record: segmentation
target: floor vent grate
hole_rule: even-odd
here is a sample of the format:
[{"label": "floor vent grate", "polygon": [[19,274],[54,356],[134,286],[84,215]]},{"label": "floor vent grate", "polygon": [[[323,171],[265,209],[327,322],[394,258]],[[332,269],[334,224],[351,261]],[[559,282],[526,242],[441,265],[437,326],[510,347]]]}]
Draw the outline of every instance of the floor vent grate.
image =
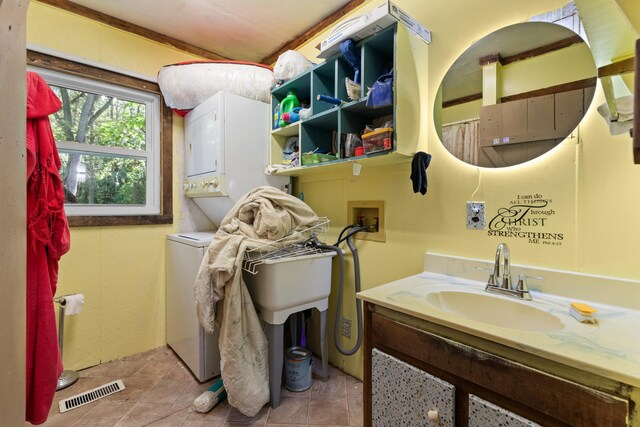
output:
[{"label": "floor vent grate", "polygon": [[101,386],[59,401],[59,407],[60,413],[62,413],[76,408],[125,389],[125,387],[122,380],[117,380]]}]

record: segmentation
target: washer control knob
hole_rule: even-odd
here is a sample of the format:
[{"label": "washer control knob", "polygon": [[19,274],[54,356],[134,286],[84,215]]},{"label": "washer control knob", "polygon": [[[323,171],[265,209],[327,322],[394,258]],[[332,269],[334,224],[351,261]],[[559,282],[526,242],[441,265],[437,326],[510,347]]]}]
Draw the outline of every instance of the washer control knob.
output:
[{"label": "washer control knob", "polygon": [[186,191],[189,189],[189,184],[185,182],[183,185],[183,190]]},{"label": "washer control knob", "polygon": [[196,189],[197,185],[195,182],[191,182],[189,185],[190,189]]},{"label": "washer control knob", "polygon": [[210,182],[210,184],[214,187],[218,187],[219,183],[218,179],[217,178],[213,178]]}]

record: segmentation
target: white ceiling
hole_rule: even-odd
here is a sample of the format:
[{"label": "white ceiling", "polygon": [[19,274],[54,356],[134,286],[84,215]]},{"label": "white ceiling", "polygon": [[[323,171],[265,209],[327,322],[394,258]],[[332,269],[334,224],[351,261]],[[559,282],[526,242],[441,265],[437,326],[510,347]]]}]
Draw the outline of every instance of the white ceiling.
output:
[{"label": "white ceiling", "polygon": [[168,36],[231,59],[253,61],[257,61],[271,54],[287,42],[295,38],[336,10],[347,4],[350,0],[280,0],[276,1],[254,0],[72,0],[74,3]]}]

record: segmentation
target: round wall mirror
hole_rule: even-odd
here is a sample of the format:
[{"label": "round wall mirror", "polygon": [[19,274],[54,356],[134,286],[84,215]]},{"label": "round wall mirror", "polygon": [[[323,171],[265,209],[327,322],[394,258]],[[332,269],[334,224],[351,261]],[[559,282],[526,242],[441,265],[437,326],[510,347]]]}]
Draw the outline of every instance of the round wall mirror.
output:
[{"label": "round wall mirror", "polygon": [[593,98],[597,75],[597,69],[589,47],[581,37],[567,27],[545,22],[527,22],[513,25],[496,31],[476,42],[459,57],[449,69],[441,84],[441,105],[435,106],[441,115],[440,139],[449,152],[466,163],[484,167],[503,167],[516,165],[535,158],[557,146],[571,134],[582,119]]}]

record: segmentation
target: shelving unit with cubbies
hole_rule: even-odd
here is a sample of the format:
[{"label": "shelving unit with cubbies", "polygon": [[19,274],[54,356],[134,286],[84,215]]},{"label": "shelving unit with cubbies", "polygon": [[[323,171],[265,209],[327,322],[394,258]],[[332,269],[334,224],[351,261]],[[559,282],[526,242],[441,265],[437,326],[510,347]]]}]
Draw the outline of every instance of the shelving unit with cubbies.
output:
[{"label": "shelving unit with cubbies", "polygon": [[[290,137],[295,136],[299,138],[298,142],[300,161],[305,153],[316,152],[331,153],[338,157],[324,156],[315,163],[278,170],[277,174],[296,176],[311,173],[325,172],[330,168],[348,168],[353,161],[366,165],[382,165],[410,161],[418,146],[420,135],[420,71],[419,66],[426,65],[427,44],[413,36],[400,24],[394,24],[361,41],[356,45],[361,57],[361,93],[358,99],[349,101],[345,84],[345,77],[353,78],[354,71],[341,53],[315,66],[309,71],[272,90],[272,112],[291,90],[301,103],[309,105],[312,113],[308,118],[271,131],[270,159],[272,164],[282,164],[284,147]],[[345,135],[351,133],[360,134],[367,125],[380,125],[386,121],[391,121],[393,129],[391,148],[358,156],[346,157],[341,149]],[[376,79],[393,67],[393,105],[379,108],[366,107],[368,88],[372,87]],[[346,101],[337,106],[317,100],[317,95],[326,95]]]}]

